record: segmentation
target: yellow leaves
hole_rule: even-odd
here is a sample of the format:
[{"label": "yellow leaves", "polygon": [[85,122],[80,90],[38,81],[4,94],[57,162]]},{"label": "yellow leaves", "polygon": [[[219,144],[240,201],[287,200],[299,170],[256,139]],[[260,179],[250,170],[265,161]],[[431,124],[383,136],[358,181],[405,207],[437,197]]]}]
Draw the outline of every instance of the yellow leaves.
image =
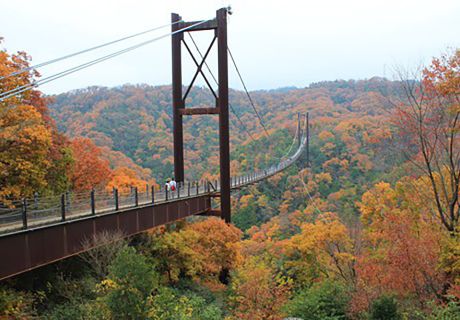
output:
[{"label": "yellow leaves", "polygon": [[335,219],[330,217],[329,213],[325,213],[314,223],[307,223],[301,226],[302,230],[300,234],[292,237],[291,242],[301,251],[308,252],[323,247],[330,242],[343,241],[348,242],[346,228],[342,223]]},{"label": "yellow leaves", "polygon": [[447,237],[444,239],[443,250],[441,254],[441,265],[446,272],[455,276],[460,283],[460,233],[457,232],[457,234],[451,237]]},{"label": "yellow leaves", "polygon": [[119,286],[117,283],[110,279],[105,279],[96,285],[96,292],[99,294],[105,294],[110,291],[118,288]]},{"label": "yellow leaves", "polygon": [[287,255],[296,258],[286,263],[286,266],[300,277],[306,277],[305,281],[309,281],[313,280],[321,274],[327,277],[341,277],[345,280],[350,280],[352,277],[352,264],[355,258],[353,252],[353,244],[348,234],[347,228],[340,222],[335,214],[326,212],[319,216],[317,220],[313,223],[304,223],[301,227],[301,233],[293,236],[286,244],[287,248]]},{"label": "yellow leaves", "polygon": [[208,218],[208,219],[187,225],[184,229],[174,232],[168,232],[161,235],[153,235],[154,249],[153,254],[159,257],[167,257],[164,263],[166,267],[166,274],[169,280],[173,282],[178,281],[181,273],[185,274],[198,281],[199,279],[204,284],[213,282],[217,282],[220,272],[224,269],[230,270],[236,267],[242,260],[240,252],[240,247],[238,243],[242,235],[241,231],[232,225],[226,224],[222,219],[214,218]]},{"label": "yellow leaves", "polygon": [[230,298],[233,314],[237,319],[244,319],[259,320],[280,319],[282,315],[281,308],[288,298],[292,285],[292,280],[279,273],[268,263],[262,259],[257,257],[251,257],[246,260],[245,264],[238,268],[234,274],[231,285],[232,291],[232,295]]},{"label": "yellow leaves", "polygon": [[332,181],[332,175],[331,177],[330,173],[324,172],[323,173],[319,173],[314,176],[315,181],[318,183],[324,182],[328,184],[330,184]]},{"label": "yellow leaves", "polygon": [[50,165],[50,162],[47,156],[49,152],[51,144],[51,132],[46,126],[41,115],[33,106],[27,105],[17,105],[19,106],[0,109],[0,160],[0,178],[3,182],[0,199],[6,196],[16,197],[17,198],[25,195],[30,196],[33,192],[42,188],[46,185],[45,175]]},{"label": "yellow leaves", "polygon": [[246,208],[253,199],[255,197],[251,194],[247,194],[249,195],[243,195],[240,199],[239,204],[240,202],[240,208]]},{"label": "yellow leaves", "polygon": [[268,197],[266,195],[262,195],[258,198],[257,202],[259,207],[263,208],[267,208],[268,204]]},{"label": "yellow leaves", "polygon": [[336,148],[335,144],[331,142],[326,142],[320,149],[320,151],[324,153],[324,154],[328,156],[332,156],[335,149]]},{"label": "yellow leaves", "polygon": [[362,214],[361,219],[364,225],[370,225],[373,221],[380,220],[384,219],[386,212],[395,208],[397,201],[396,197],[396,193],[391,187],[389,183],[381,182],[377,184],[372,189],[364,193],[362,197],[362,201],[358,205]]}]

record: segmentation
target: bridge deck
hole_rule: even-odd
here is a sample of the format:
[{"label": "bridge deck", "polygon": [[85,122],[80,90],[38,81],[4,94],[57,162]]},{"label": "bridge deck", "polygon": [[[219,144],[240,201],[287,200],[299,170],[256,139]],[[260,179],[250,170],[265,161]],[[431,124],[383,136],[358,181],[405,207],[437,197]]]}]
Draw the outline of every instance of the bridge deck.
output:
[{"label": "bridge deck", "polygon": [[[193,215],[206,214],[211,211],[211,198],[219,194],[220,187],[217,183],[192,188],[184,187],[173,193],[155,192],[153,198],[146,193],[137,196],[137,205],[132,197],[119,198],[118,211],[113,198],[98,199],[96,194],[93,200],[95,207],[91,209],[90,200],[86,198],[67,207],[64,217],[60,207],[26,212],[26,223],[24,223],[24,212],[13,211],[0,215],[0,255],[2,259],[0,266],[0,280],[80,253],[88,249],[83,246],[84,241],[103,231],[122,232],[126,237]],[[257,182],[275,174],[292,165],[300,156],[306,145],[305,137],[294,155],[267,169],[246,175],[232,178],[231,189],[238,189]]]}]

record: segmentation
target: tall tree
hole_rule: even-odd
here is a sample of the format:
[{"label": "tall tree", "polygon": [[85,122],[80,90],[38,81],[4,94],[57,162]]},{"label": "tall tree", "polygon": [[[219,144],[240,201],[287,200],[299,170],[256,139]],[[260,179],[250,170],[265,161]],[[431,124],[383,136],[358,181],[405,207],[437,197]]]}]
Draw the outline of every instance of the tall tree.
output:
[{"label": "tall tree", "polygon": [[[46,173],[51,164],[47,156],[51,146],[51,133],[38,109],[34,107],[32,103],[41,104],[40,93],[33,93],[29,91],[19,95],[11,97],[0,102],[0,201],[10,198],[15,198],[33,195],[33,191],[41,191],[47,186]],[[23,52],[11,56],[3,49],[0,53],[0,76],[6,76],[28,66],[29,57]],[[35,73],[27,72],[14,77],[6,77],[0,81],[0,93],[9,91],[19,86],[27,85],[31,83]]]},{"label": "tall tree", "polygon": [[404,101],[397,103],[395,121],[399,129],[399,139],[404,142],[404,147],[408,152],[408,158],[421,170],[422,174],[429,178],[432,197],[435,203],[435,212],[441,222],[448,231],[454,232],[459,223],[460,213],[459,199],[460,177],[460,138],[459,134],[460,124],[460,49],[450,55],[445,55],[438,59],[434,59],[429,67],[425,68],[422,73],[422,78],[418,81],[409,78],[407,74],[400,73],[402,86],[404,94]]},{"label": "tall tree", "polygon": [[[40,91],[34,89],[21,92],[0,102],[1,165],[0,172],[0,200],[6,197],[11,198],[30,196],[34,192],[61,192],[68,189],[68,179],[71,168],[72,158],[66,137],[59,133],[54,121],[50,116],[48,108],[49,98],[44,97]],[[31,85],[40,74],[33,69],[26,72],[20,71],[29,67],[30,57],[24,51],[11,55],[5,50],[0,50],[0,77],[5,77],[0,80],[0,94],[21,87]]]}]

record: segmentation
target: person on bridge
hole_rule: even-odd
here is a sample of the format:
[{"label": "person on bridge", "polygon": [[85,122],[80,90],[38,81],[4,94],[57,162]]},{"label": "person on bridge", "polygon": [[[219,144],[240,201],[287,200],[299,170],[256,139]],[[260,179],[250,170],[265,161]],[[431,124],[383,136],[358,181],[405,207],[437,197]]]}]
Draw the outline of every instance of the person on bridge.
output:
[{"label": "person on bridge", "polygon": [[177,185],[174,179],[172,179],[169,183],[170,189],[171,191],[175,191],[177,189]]}]

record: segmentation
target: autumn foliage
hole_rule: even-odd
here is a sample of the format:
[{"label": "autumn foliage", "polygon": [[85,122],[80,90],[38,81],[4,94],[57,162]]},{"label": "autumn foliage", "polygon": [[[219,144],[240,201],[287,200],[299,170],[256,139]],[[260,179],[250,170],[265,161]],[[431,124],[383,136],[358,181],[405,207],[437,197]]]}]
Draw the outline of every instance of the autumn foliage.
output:
[{"label": "autumn foliage", "polygon": [[76,138],[71,143],[72,153],[75,158],[71,178],[71,183],[73,190],[80,191],[85,191],[100,187],[104,187],[110,179],[111,171],[108,161],[101,159],[101,151],[89,138]]},{"label": "autumn foliage", "polygon": [[[82,312],[79,318],[102,318],[119,313],[129,318],[130,313],[142,318],[214,319],[281,319],[290,316],[312,319],[379,319],[381,311],[396,319],[457,319],[460,306],[460,249],[459,220],[460,154],[459,150],[460,92],[460,54],[458,50],[432,60],[429,66],[413,75],[402,73],[398,82],[375,77],[368,80],[341,80],[311,84],[309,88],[253,92],[254,100],[262,106],[261,113],[274,137],[268,139],[260,131],[242,92],[230,91],[231,102],[257,140],[252,142],[238,126],[232,127],[231,174],[243,173],[272,164],[288,150],[295,130],[286,120],[308,110],[313,121],[309,164],[303,155],[294,166],[258,184],[239,190],[232,195],[233,226],[217,218],[195,217],[151,230],[147,235],[133,237],[128,250],[116,257],[113,267],[108,261],[98,280],[79,279],[78,285],[63,287],[76,293],[80,286],[87,286],[90,293],[73,300],[62,296],[68,312]],[[30,196],[35,192],[55,194],[70,190],[85,192],[94,188],[127,192],[134,186],[141,190],[173,175],[171,100],[170,86],[126,85],[114,89],[93,87],[57,95],[53,103],[34,89],[0,103],[0,202]],[[184,122],[187,178],[216,180],[219,175],[217,119],[210,117],[191,117]],[[0,77],[28,66],[29,58],[24,52],[12,55],[0,50]],[[27,71],[16,78],[5,78],[0,81],[0,93],[31,82],[40,75]],[[43,312],[61,316],[59,306],[45,307],[57,290],[48,286],[38,294]],[[32,312],[22,304],[11,302],[12,292],[0,289],[0,298],[11,312]],[[208,106],[213,98],[199,87],[190,91],[190,99],[195,106]],[[58,132],[53,117],[68,137]]]},{"label": "autumn foliage", "polygon": [[[30,90],[8,98],[0,102],[0,182],[1,186],[0,193],[0,200],[9,199],[17,199],[24,196],[31,196],[34,192],[53,189],[50,172],[59,172],[62,176],[66,177],[65,165],[60,153],[65,153],[65,139],[57,133],[54,122],[49,116],[46,105],[47,101],[38,90]],[[10,55],[3,49],[0,53],[0,76],[4,77],[29,66],[30,57],[25,52],[20,52],[14,55]],[[20,86],[28,85],[39,75],[36,71],[22,73],[14,77],[6,77],[0,81],[0,92],[5,92]]]}]

